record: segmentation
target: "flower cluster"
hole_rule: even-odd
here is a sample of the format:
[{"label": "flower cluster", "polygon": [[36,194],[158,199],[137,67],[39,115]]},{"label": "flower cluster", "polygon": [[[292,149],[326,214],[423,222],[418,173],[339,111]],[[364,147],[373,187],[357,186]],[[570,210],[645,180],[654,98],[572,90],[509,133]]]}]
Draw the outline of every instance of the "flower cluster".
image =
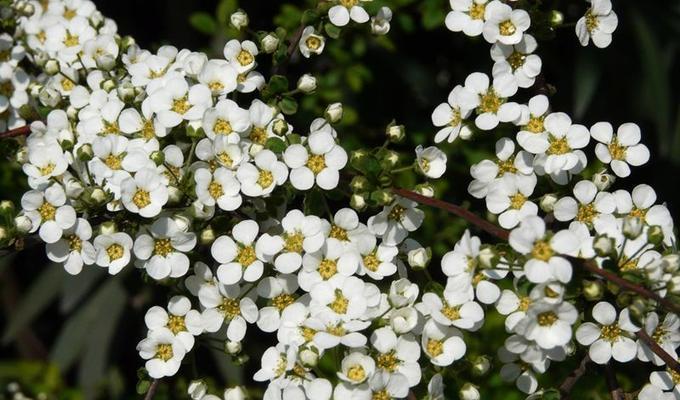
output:
[{"label": "flower cluster", "polygon": [[[666,363],[639,333],[644,332],[675,360],[680,342],[678,315],[663,309],[658,300],[680,295],[680,265],[670,212],[648,185],[612,190],[615,176],[622,179],[651,157],[637,125],[599,122],[589,128],[573,122],[567,113],[552,110],[547,95],[534,95],[524,104],[518,94],[539,84],[542,65],[528,12],[497,0],[452,0],[446,27],[469,36],[481,35],[491,46],[492,72],[471,72],[432,113],[435,145],[415,148],[412,167],[425,178],[409,196],[393,194],[391,184],[400,157],[386,146],[404,137],[404,127],[390,124],[384,147],[347,153],[337,130],[343,107],[338,102],[300,129],[291,124],[296,105],[293,95],[313,93],[317,81],[309,74],[299,77],[297,89],[289,90],[287,78],[258,71],[258,58],[298,52],[305,58],[323,53],[328,33],[354,22],[370,24],[374,35],[390,31],[391,10],[383,6],[372,18],[359,0],[320,2],[318,19],[331,23],[324,30],[304,22],[290,40],[275,31],[249,40],[229,39],[220,58],[166,45],[151,53],[118,34],[114,22],[103,17],[89,0],[53,0],[48,2],[22,1],[15,3],[16,32],[0,36],[0,108],[3,131],[34,121],[18,157],[31,189],[23,194],[14,227],[23,234],[36,234],[46,245],[48,257],[74,275],[90,265],[104,268],[112,275],[126,272],[134,265],[154,281],[176,283],[180,290],[163,306],[152,306],[144,316],[148,332],[136,347],[150,377],[156,379],[177,374],[186,355],[202,340],[219,340],[236,360],[247,346],[249,328],[269,334],[274,343],[264,351],[253,380],[266,383],[265,399],[392,399],[426,392],[431,399],[442,398],[451,367],[466,356],[480,375],[490,371],[489,359],[469,351],[466,340],[482,328],[489,312],[503,315],[506,338],[498,354],[500,376],[529,395],[540,390],[539,376],[581,348],[594,363],[641,361],[662,367]],[[513,133],[496,141],[495,156],[470,166],[469,194],[482,201],[506,234],[507,244],[486,244],[467,230],[439,262],[431,262],[431,250],[411,237],[426,217],[415,200],[434,197],[432,181],[446,176],[447,156],[440,144],[496,131]],[[580,42],[606,48],[617,21],[609,0],[594,0],[576,28]],[[656,298],[636,298],[606,289],[603,272],[634,277]],[[639,398],[649,400],[678,389],[677,370],[654,372]],[[188,388],[194,400],[215,399],[200,381]],[[462,399],[480,398],[479,389],[469,381],[458,388]],[[239,30],[249,22],[241,10],[229,20]],[[580,268],[587,264],[600,273],[582,281]],[[29,108],[49,108],[44,118],[30,118]],[[223,397],[241,399],[244,390],[232,387]],[[40,71],[31,76],[19,65],[26,60]],[[586,167],[594,162],[602,169],[596,174]],[[371,162],[386,170],[375,174]],[[334,364],[332,373],[318,367]]]}]

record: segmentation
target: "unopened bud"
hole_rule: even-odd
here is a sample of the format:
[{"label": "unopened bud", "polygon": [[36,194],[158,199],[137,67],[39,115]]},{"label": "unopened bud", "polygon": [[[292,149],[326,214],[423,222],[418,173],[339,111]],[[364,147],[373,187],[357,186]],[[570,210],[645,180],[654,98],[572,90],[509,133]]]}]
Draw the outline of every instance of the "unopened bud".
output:
[{"label": "unopened bud", "polygon": [[16,161],[20,164],[24,164],[28,162],[28,149],[25,147],[21,147],[16,153]]},{"label": "unopened bud", "polygon": [[102,87],[100,88],[106,92],[109,92],[115,88],[117,86],[115,81],[111,79],[110,79],[103,81],[100,86]]},{"label": "unopened bud", "polygon": [[248,398],[247,392],[244,388],[240,386],[235,386],[237,387],[227,388],[224,393],[224,400],[244,400]]},{"label": "unopened bud", "polygon": [[279,136],[282,136],[288,133],[289,127],[288,123],[284,120],[279,118],[273,121],[272,125],[272,129],[273,133]]},{"label": "unopened bud", "polygon": [[557,10],[552,10],[550,16],[550,23],[554,26],[558,26],[562,25],[564,21],[564,17],[563,13]]},{"label": "unopened bud", "polygon": [[541,210],[547,213],[551,213],[554,209],[554,206],[558,199],[558,198],[559,197],[552,193],[548,193],[541,197],[540,203],[539,203]]},{"label": "unopened bud", "polygon": [[654,245],[657,245],[661,243],[664,239],[664,235],[663,231],[661,227],[657,225],[650,227],[647,232],[647,236],[648,242]]},{"label": "unopened bud", "polygon": [[236,356],[232,358],[232,360],[235,365],[240,366],[244,365],[249,361],[250,357],[246,354],[240,354]]},{"label": "unopened bud", "polygon": [[680,275],[674,275],[667,284],[668,289],[672,294],[679,295],[680,293]]},{"label": "unopened bud", "polygon": [[326,109],[324,114],[326,119],[331,123],[335,123],[341,120],[343,115],[343,107],[342,103],[337,102],[329,105]]},{"label": "unopened bud", "polygon": [[477,387],[471,383],[468,382],[463,385],[459,391],[459,396],[461,400],[479,400],[481,397],[480,393]]},{"label": "unopened bud", "polygon": [[390,204],[394,201],[394,194],[390,190],[382,189],[371,193],[371,199],[375,201],[382,206],[386,206]]},{"label": "unopened bud", "polygon": [[56,108],[59,103],[60,103],[61,99],[61,94],[56,89],[46,86],[40,89],[38,97],[41,103],[47,107]]},{"label": "unopened bud", "polygon": [[95,62],[98,68],[105,71],[109,71],[115,67],[116,65],[116,60],[113,56],[109,54],[99,56],[95,57]]},{"label": "unopened bud", "polygon": [[8,200],[2,200],[4,201],[0,201],[0,213],[4,214],[5,215],[11,215],[15,213],[16,208],[13,202]]},{"label": "unopened bud", "polygon": [[595,252],[598,256],[603,257],[609,256],[613,252],[615,247],[615,243],[614,239],[607,236],[597,236],[593,242],[593,247]]},{"label": "unopened bud", "polygon": [[161,151],[155,151],[150,154],[150,159],[158,166],[162,165],[165,161],[165,153]]},{"label": "unopened bud", "polygon": [[370,184],[367,178],[366,177],[361,175],[357,175],[352,179],[350,183],[350,187],[353,192],[363,192],[368,190]]},{"label": "unopened bud", "polygon": [[430,198],[434,197],[435,193],[434,187],[431,184],[427,183],[424,183],[417,185],[414,189],[415,192],[422,195],[426,197],[430,197]]},{"label": "unopened bud", "polygon": [[241,352],[242,348],[242,343],[239,341],[231,341],[229,340],[225,342],[225,350],[228,354],[233,355],[235,355]]},{"label": "unopened bud", "polygon": [[188,389],[188,393],[192,400],[200,400],[206,395],[207,391],[207,384],[202,380],[194,380],[189,383]]},{"label": "unopened bud", "polygon": [[680,254],[674,253],[663,256],[662,261],[662,267],[665,273],[673,273],[677,272],[680,267]]},{"label": "unopened bud", "polygon": [[635,325],[640,326],[644,326],[644,319],[647,314],[649,310],[645,301],[640,298],[636,298],[628,307],[629,313],[631,320]]},{"label": "unopened bud", "polygon": [[594,174],[591,179],[592,181],[598,189],[598,190],[603,191],[609,188],[615,181],[615,177],[611,174],[607,173],[607,170],[603,170],[599,172]]},{"label": "unopened bud", "polygon": [[363,211],[367,206],[366,199],[364,195],[360,194],[352,194],[350,198],[350,207],[353,209],[357,211]]},{"label": "unopened bud", "polygon": [[409,251],[407,254],[407,260],[409,265],[415,270],[420,270],[425,269],[428,265],[431,259],[431,249],[429,248],[420,247]]},{"label": "unopened bud", "polygon": [[134,38],[130,36],[125,36],[120,40],[120,44],[121,52],[125,52],[128,48],[132,46],[136,43]]},{"label": "unopened bud", "polygon": [[350,163],[355,163],[359,162],[365,158],[368,154],[368,152],[364,149],[361,149],[353,151],[350,154]]},{"label": "unopened bud", "polygon": [[4,226],[0,226],[0,243],[4,241],[9,238],[9,233],[7,229]]},{"label": "unopened bud", "polygon": [[248,15],[242,10],[240,9],[230,15],[230,22],[236,29],[240,30],[243,28],[247,27],[249,23],[249,19]]},{"label": "unopened bud", "polygon": [[490,269],[496,267],[499,261],[499,256],[493,248],[486,246],[488,247],[484,247],[480,250],[477,258],[481,267],[485,269]]},{"label": "unopened bud", "polygon": [[299,356],[303,366],[310,368],[314,368],[318,364],[319,356],[318,352],[311,348],[305,348],[300,351]]},{"label": "unopened bud", "polygon": [[58,134],[58,141],[64,150],[68,150],[69,149],[73,146],[74,140],[74,133],[67,129],[62,129]]},{"label": "unopened bud", "polygon": [[31,219],[24,215],[20,215],[14,218],[14,224],[18,232],[23,233],[27,233],[31,231],[33,227],[33,223],[32,223]]},{"label": "unopened bud", "polygon": [[398,125],[391,123],[386,130],[386,135],[389,140],[394,143],[398,143],[402,141],[405,137],[405,127],[402,125]]},{"label": "unopened bud", "polygon": [[174,186],[168,186],[168,203],[172,205],[172,204],[176,204],[180,202],[184,195],[182,191],[176,187]]},{"label": "unopened bud", "polygon": [[199,240],[202,245],[208,245],[212,243],[213,243],[216,238],[216,235],[212,227],[208,226],[201,231],[199,236]]},{"label": "unopened bud", "polygon": [[381,166],[386,170],[389,170],[395,167],[399,161],[399,154],[396,152],[390,150],[386,150],[382,153],[382,157],[380,161]]},{"label": "unopened bud", "polygon": [[100,234],[105,235],[109,235],[114,233],[117,232],[117,226],[115,222],[113,221],[108,221],[104,222],[100,225],[99,230]]},{"label": "unopened bud", "polygon": [[599,280],[585,280],[585,278],[582,282],[582,288],[584,297],[589,301],[595,301],[599,300],[603,297],[604,293],[604,287],[603,283]]},{"label": "unopened bud", "polygon": [[50,59],[45,62],[45,64],[43,68],[46,74],[47,74],[51,76],[56,75],[60,70],[60,66],[58,61],[54,59]]},{"label": "unopened bud", "polygon": [[470,127],[469,125],[465,124],[464,123],[461,127],[459,134],[459,138],[463,140],[470,140],[472,137],[474,132]]},{"label": "unopened bud", "polygon": [[274,33],[270,33],[262,38],[260,45],[262,51],[269,54],[275,52],[278,47],[280,40]]},{"label": "unopened bud", "polygon": [[629,216],[624,218],[623,223],[623,233],[626,238],[631,239],[635,239],[641,235],[644,225],[644,223],[641,218]]},{"label": "unopened bud", "polygon": [[473,361],[472,370],[473,375],[478,376],[482,376],[486,374],[490,370],[491,364],[489,357],[482,355],[484,356],[479,356]]},{"label": "unopened bud", "polygon": [[310,74],[305,74],[299,78],[297,84],[297,88],[304,93],[310,93],[317,89],[317,81],[315,77]]},{"label": "unopened bud", "polygon": [[93,152],[92,146],[89,144],[85,144],[83,145],[77,149],[76,154],[79,160],[84,161],[88,161],[92,159],[94,155]]}]

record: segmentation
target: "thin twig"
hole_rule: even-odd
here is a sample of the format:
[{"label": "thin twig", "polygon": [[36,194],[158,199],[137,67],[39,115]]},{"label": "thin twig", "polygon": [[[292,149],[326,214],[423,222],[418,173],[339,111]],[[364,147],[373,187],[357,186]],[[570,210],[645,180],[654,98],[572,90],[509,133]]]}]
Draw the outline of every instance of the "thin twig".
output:
[{"label": "thin twig", "polygon": [[625,398],[624,394],[619,384],[614,371],[610,364],[606,364],[604,367],[605,373],[605,378],[609,391],[610,396],[612,400],[624,400]]},{"label": "thin twig", "polygon": [[417,398],[413,391],[411,391],[413,390],[409,391],[407,398],[407,400],[417,400]]},{"label": "thin twig", "polygon": [[157,390],[160,383],[160,379],[157,379],[153,380],[144,398],[144,400],[152,400]]},{"label": "thin twig", "polygon": [[571,392],[573,388],[578,381],[584,374],[587,368],[587,364],[591,361],[589,356],[587,353],[582,360],[577,368],[573,370],[571,374],[567,377],[559,387],[560,392],[563,400],[568,400]]},{"label": "thin twig", "polygon": [[638,338],[642,341],[658,356],[665,362],[668,367],[679,373],[680,373],[680,363],[672,356],[668,353],[652,338],[649,335],[643,328],[639,330],[636,334]]},{"label": "thin twig", "polygon": [[29,124],[21,127],[6,131],[7,132],[0,133],[0,139],[2,139],[21,136],[25,136],[31,133]]}]

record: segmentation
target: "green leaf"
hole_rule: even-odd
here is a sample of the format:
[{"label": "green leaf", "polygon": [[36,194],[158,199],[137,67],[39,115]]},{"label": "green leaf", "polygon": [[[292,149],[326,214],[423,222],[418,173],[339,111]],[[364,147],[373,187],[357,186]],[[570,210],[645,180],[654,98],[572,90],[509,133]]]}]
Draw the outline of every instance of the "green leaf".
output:
[{"label": "green leaf", "polygon": [[327,35],[331,38],[336,39],[340,36],[341,30],[341,28],[336,26],[331,23],[327,23],[324,25],[324,29]]},{"label": "green leaf", "polygon": [[285,76],[279,75],[275,75],[271,77],[268,86],[268,90],[270,91],[271,95],[275,95],[284,92],[288,90],[289,84],[288,80]]},{"label": "green leaf", "polygon": [[602,72],[601,63],[597,62],[593,54],[592,49],[583,49],[583,51],[578,53],[575,61],[574,78],[574,102],[573,106],[574,112],[574,119],[578,120],[582,119],[592,100],[599,83]]},{"label": "green leaf", "polygon": [[17,334],[25,328],[43,311],[53,303],[59,293],[61,286],[61,282],[65,275],[65,273],[60,265],[52,263],[47,265],[45,271],[36,279],[26,295],[22,297],[20,304],[13,313],[3,335],[2,342],[6,344],[15,338]]},{"label": "green leaf", "polygon": [[192,27],[198,31],[204,34],[209,35],[214,35],[217,30],[217,24],[214,18],[209,14],[205,12],[194,12],[189,18],[189,22]]},{"label": "green leaf", "polygon": [[285,142],[281,139],[277,137],[270,137],[265,144],[265,148],[270,150],[275,153],[278,154],[282,153],[286,148],[287,146]]},{"label": "green leaf", "polygon": [[68,313],[83,299],[94,285],[103,277],[107,275],[102,269],[94,268],[86,268],[79,274],[74,276],[68,275],[64,277],[61,287],[60,311],[63,313]]},{"label": "green leaf", "polygon": [[284,97],[280,102],[279,100],[278,106],[283,113],[287,115],[291,115],[296,113],[297,112],[298,104],[297,102],[294,98],[286,96],[288,97]]}]

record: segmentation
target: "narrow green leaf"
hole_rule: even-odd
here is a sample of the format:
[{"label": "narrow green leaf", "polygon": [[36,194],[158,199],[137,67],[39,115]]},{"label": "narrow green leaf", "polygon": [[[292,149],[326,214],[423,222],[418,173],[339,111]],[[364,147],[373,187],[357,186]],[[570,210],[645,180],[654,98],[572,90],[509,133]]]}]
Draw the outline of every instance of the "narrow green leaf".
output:
[{"label": "narrow green leaf", "polygon": [[282,112],[287,115],[291,115],[296,113],[297,111],[298,106],[297,102],[294,98],[290,97],[285,97],[280,101],[279,101],[278,105],[281,111]]},{"label": "narrow green leaf", "polygon": [[213,16],[205,12],[194,12],[189,18],[189,22],[192,27],[198,31],[204,34],[208,35],[212,35],[216,33],[217,29],[217,24]]},{"label": "narrow green leaf", "polygon": [[585,49],[579,53],[575,61],[574,82],[574,102],[573,107],[575,120],[581,120],[589,106],[593,98],[602,74],[601,64],[595,60],[591,49]]}]

